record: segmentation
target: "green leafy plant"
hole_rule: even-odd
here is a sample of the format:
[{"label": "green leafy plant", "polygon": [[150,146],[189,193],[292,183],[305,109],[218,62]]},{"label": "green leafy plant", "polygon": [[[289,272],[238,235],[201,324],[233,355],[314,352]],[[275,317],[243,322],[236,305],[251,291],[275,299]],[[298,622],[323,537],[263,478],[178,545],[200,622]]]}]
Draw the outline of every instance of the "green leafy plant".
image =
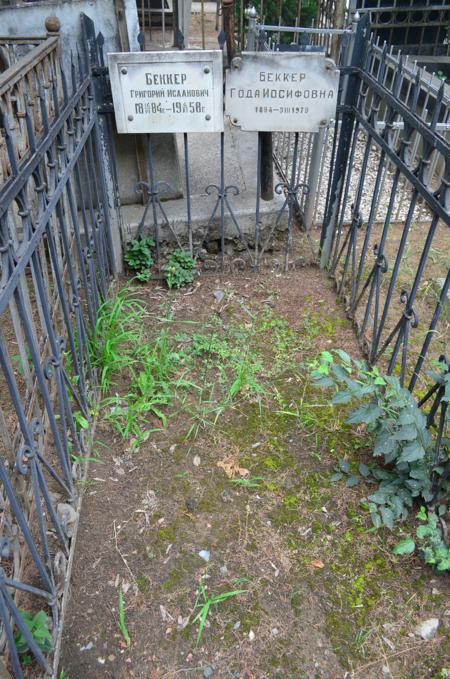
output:
[{"label": "green leafy plant", "polygon": [[203,577],[200,581],[196,600],[194,606],[194,612],[199,609],[200,609],[192,621],[192,624],[199,623],[196,641],[196,647],[199,645],[204,627],[211,607],[221,604],[228,599],[248,592],[248,590],[240,589],[228,591],[213,595],[207,595]]},{"label": "green leafy plant", "polygon": [[[53,639],[50,629],[50,620],[45,611],[41,610],[35,614],[20,610],[20,614],[23,620],[26,625],[39,649],[44,653],[48,653],[52,651],[54,646]],[[13,637],[18,654],[26,654],[29,650],[28,642],[23,634],[18,630]]]},{"label": "green leafy plant", "polygon": [[[396,519],[406,519],[416,497],[427,503],[439,504],[439,498],[434,497],[433,478],[444,471],[434,459],[434,441],[426,425],[426,418],[411,393],[401,385],[395,376],[382,376],[376,368],[368,368],[364,362],[352,360],[342,349],[331,352],[323,352],[312,368],[311,376],[316,385],[335,388],[331,404],[338,405],[360,402],[358,407],[351,409],[347,420],[349,424],[362,425],[373,438],[373,457],[384,459],[385,467],[376,467],[370,470],[370,474],[378,483],[378,489],[367,497],[365,505],[370,512],[373,524],[377,528],[383,525],[392,529]],[[440,488],[440,496],[444,503],[449,484],[445,481]],[[445,512],[444,504],[439,510]]]},{"label": "green leafy plant", "polygon": [[126,285],[116,296],[104,302],[98,310],[97,320],[90,345],[90,352],[93,365],[101,370],[100,383],[102,390],[106,390],[111,384],[113,374],[120,372],[123,368],[131,366],[134,361],[133,348],[140,345],[141,335],[140,326],[145,309],[140,300],[133,296],[133,291]]},{"label": "green leafy plant", "polygon": [[195,262],[189,253],[187,253],[180,249],[173,252],[163,270],[164,274],[164,278],[169,288],[179,288],[193,281],[196,266]]},{"label": "green leafy plant", "polygon": [[442,572],[450,570],[450,550],[444,541],[442,532],[439,526],[439,519],[435,511],[427,511],[423,505],[416,516],[422,523],[416,528],[416,541],[410,536],[402,540],[395,545],[393,552],[398,555],[410,554],[414,552],[417,548],[425,561],[437,571]]},{"label": "green leafy plant", "polygon": [[89,422],[87,418],[83,415],[81,411],[77,411],[73,413],[73,418],[76,424],[81,428],[86,430],[89,429]]},{"label": "green leafy plant", "polygon": [[154,239],[149,236],[141,236],[136,239],[132,240],[128,245],[124,255],[124,259],[130,269],[136,273],[136,278],[142,282],[146,282],[150,279],[152,267],[154,262],[152,254],[152,249],[155,245]]},{"label": "green leafy plant", "polygon": [[158,426],[148,429],[148,415],[152,414],[160,420],[162,427],[166,426],[167,419],[162,407],[170,404],[177,388],[185,384],[182,376],[175,377],[179,364],[179,356],[170,345],[168,331],[165,327],[156,337],[151,345],[146,344],[134,348],[135,363],[131,370],[131,380],[128,393],[123,396],[117,395],[104,400],[104,405],[111,407],[108,417],[123,438],[128,438],[131,434],[135,437],[134,441],[137,446],[144,441],[151,432],[162,428]]},{"label": "green leafy plant", "polygon": [[119,596],[119,623],[120,629],[126,643],[127,647],[130,647],[131,643],[131,639],[125,622],[125,613],[123,593],[121,588]]}]

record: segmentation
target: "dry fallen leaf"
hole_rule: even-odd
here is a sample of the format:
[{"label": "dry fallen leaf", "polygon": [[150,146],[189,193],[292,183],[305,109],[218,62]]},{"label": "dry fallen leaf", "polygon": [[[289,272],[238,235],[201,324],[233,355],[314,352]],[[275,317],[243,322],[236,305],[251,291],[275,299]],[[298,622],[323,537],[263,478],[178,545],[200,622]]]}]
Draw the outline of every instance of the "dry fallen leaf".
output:
[{"label": "dry fallen leaf", "polygon": [[217,466],[225,471],[227,477],[231,479],[238,475],[245,477],[250,475],[250,471],[248,469],[240,467],[238,459],[235,456],[231,455],[221,461],[217,463]]},{"label": "dry fallen leaf", "polygon": [[309,565],[315,568],[319,568],[320,569],[324,568],[325,564],[320,560],[312,560]]}]

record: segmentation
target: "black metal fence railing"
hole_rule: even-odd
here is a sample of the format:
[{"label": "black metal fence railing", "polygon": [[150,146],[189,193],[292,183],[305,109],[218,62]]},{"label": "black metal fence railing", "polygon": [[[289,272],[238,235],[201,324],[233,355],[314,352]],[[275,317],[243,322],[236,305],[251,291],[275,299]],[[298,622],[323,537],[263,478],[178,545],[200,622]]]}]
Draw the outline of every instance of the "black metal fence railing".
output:
[{"label": "black metal fence railing", "polygon": [[421,70],[406,67],[401,57],[396,57],[364,37],[368,16],[360,22],[345,95],[336,121],[326,211],[322,232],[322,264],[330,268],[336,280],[338,292],[346,301],[348,312],[355,321],[358,336],[371,364],[385,360],[387,373],[398,373],[401,382],[407,384],[411,390],[418,386],[419,376],[425,374],[424,367],[446,350],[448,343],[448,323],[445,312],[450,282],[448,237],[450,224],[450,146],[444,135],[448,121],[449,89],[443,84],[433,91],[431,82],[425,83]]},{"label": "black metal fence railing", "polygon": [[49,659],[38,645],[22,615],[42,610],[51,622],[52,641],[46,651],[58,644],[61,625],[61,609],[67,584],[67,573],[78,508],[78,484],[82,467],[80,460],[89,447],[90,410],[95,398],[96,377],[89,348],[100,302],[107,294],[112,264],[107,190],[101,150],[98,119],[91,76],[80,60],[73,65],[68,81],[62,72],[50,81],[52,115],[49,119],[48,94],[41,90],[34,104],[40,107],[41,130],[36,133],[29,99],[21,100],[27,151],[20,159],[10,131],[10,112],[2,109],[2,137],[7,149],[10,173],[0,188],[0,448],[1,555],[0,588],[1,651],[6,651],[16,678],[24,677],[15,634],[20,634],[32,660],[31,674],[37,677],[38,667],[50,673]]}]

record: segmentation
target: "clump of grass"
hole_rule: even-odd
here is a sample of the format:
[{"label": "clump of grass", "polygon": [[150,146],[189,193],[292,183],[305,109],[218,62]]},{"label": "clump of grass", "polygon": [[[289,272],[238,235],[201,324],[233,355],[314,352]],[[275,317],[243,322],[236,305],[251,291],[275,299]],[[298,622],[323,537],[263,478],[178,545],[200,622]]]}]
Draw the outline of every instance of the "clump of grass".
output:
[{"label": "clump of grass", "polygon": [[216,606],[231,598],[247,592],[249,590],[239,589],[231,591],[227,591],[217,594],[207,595],[206,588],[202,577],[200,581],[197,597],[194,606],[194,613],[197,609],[199,611],[192,621],[192,624],[199,623],[196,641],[196,648],[199,645],[203,631],[211,606]]},{"label": "clump of grass", "polygon": [[[131,379],[128,393],[124,396],[116,395],[105,400],[103,404],[111,408],[108,418],[124,439],[134,435],[136,444],[142,443],[151,432],[166,426],[167,418],[161,407],[170,405],[177,389],[185,383],[182,377],[175,377],[179,363],[180,357],[172,348],[168,339],[168,332],[165,327],[154,340],[152,345],[144,344],[135,349],[134,356],[134,363],[130,370]],[[148,428],[149,422],[148,415],[154,415],[162,425]]]},{"label": "clump of grass", "polygon": [[113,375],[118,373],[125,368],[131,366],[135,360],[133,353],[134,348],[140,344],[141,338],[140,326],[145,309],[141,301],[133,296],[133,290],[126,286],[113,298],[106,301],[99,307],[96,323],[90,344],[90,353],[93,366],[100,369],[100,387],[104,392],[111,386]]}]

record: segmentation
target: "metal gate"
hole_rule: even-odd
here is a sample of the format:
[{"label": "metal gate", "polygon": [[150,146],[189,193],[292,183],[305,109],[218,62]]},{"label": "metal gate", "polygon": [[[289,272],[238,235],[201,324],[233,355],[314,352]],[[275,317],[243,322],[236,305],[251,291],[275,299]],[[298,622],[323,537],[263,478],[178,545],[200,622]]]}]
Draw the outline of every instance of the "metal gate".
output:
[{"label": "metal gate", "polygon": [[[16,677],[24,676],[18,651],[28,650],[29,660],[51,674],[49,651],[57,658],[61,624],[78,515],[83,456],[89,450],[97,381],[92,341],[99,307],[107,295],[115,257],[110,227],[110,197],[107,190],[107,165],[90,69],[83,56],[71,62],[70,73],[64,73],[57,53],[58,39],[52,36],[30,51],[19,70],[18,65],[0,75],[2,160],[3,182],[0,191],[0,468],[1,493],[0,649],[9,660]],[[49,638],[37,640],[30,630],[29,610],[38,611],[50,628]],[[5,663],[0,666],[0,675],[8,676]]]}]

